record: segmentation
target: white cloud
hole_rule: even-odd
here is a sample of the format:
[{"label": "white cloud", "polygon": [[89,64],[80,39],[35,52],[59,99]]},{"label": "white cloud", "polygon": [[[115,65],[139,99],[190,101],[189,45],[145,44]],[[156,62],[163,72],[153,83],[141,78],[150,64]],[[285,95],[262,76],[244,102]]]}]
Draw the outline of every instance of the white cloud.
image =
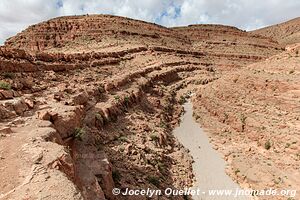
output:
[{"label": "white cloud", "polygon": [[0,44],[9,37],[14,35],[30,25],[42,21],[58,16],[65,15],[96,14],[100,13],[105,14],[112,14],[117,15],[154,22],[167,26],[175,26],[202,23],[215,23],[231,25],[248,30],[284,21],[298,16],[300,8],[300,1],[296,0],[237,0],[143,0],[139,1],[135,0],[46,0],[0,0]]}]

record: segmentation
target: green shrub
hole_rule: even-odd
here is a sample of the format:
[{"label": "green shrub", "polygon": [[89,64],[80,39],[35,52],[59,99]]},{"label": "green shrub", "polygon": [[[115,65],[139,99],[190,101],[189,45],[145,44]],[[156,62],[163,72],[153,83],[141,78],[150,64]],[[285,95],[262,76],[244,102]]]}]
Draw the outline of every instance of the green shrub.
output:
[{"label": "green shrub", "polygon": [[76,139],[80,139],[78,140],[82,141],[82,137],[85,133],[86,132],[82,129],[84,128],[75,128],[74,134],[74,138]]},{"label": "green shrub", "polygon": [[159,139],[160,138],[156,135],[158,134],[153,133],[150,135],[150,139],[153,141],[158,141]]},{"label": "green shrub", "polygon": [[158,161],[157,164],[157,166],[160,172],[162,173],[166,170],[166,166],[164,165],[165,164],[160,161]]},{"label": "green shrub", "polygon": [[148,182],[156,186],[157,187],[159,187],[160,183],[159,178],[154,176],[148,176],[147,178]]},{"label": "green shrub", "polygon": [[113,170],[112,173],[112,177],[115,183],[118,183],[121,179],[121,175],[119,171],[117,170]]},{"label": "green shrub", "polygon": [[124,102],[128,103],[130,99],[128,98],[130,97],[126,96],[124,98]]},{"label": "green shrub", "polygon": [[1,81],[0,82],[0,88],[6,90],[10,90],[11,89],[11,85],[8,83]]},{"label": "green shrub", "polygon": [[266,145],[264,145],[266,150],[269,150],[271,147],[271,143],[269,139],[265,144]]},{"label": "green shrub", "polygon": [[116,95],[115,94],[114,98],[117,102],[118,101],[120,100],[120,96]]},{"label": "green shrub", "polygon": [[179,102],[181,105],[185,103],[186,103],[186,98],[184,96],[180,96]]},{"label": "green shrub", "polygon": [[160,127],[166,129],[167,128],[167,124],[166,123],[162,121],[161,123],[160,121]]},{"label": "green shrub", "polygon": [[124,142],[128,142],[128,138],[126,136],[122,136],[118,138],[119,141]]},{"label": "green shrub", "polygon": [[14,79],[15,78],[15,74],[11,72],[5,72],[3,75],[4,78],[10,79]]}]

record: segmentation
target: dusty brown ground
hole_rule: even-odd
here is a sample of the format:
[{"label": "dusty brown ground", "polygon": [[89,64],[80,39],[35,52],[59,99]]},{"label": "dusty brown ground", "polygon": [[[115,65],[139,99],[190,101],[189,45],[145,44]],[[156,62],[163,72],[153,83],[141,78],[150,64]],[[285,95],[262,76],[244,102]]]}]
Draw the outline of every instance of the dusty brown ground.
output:
[{"label": "dusty brown ground", "polygon": [[285,22],[267,27],[252,31],[253,33],[261,35],[272,38],[276,41],[283,45],[289,45],[293,44],[298,43],[300,42],[300,32],[299,34],[300,28],[300,17],[293,19],[286,22]]},{"label": "dusty brown ground", "polygon": [[[213,25],[190,26],[170,29],[145,22],[118,17],[101,15],[93,16],[62,17],[32,26],[16,36],[8,40],[0,52],[1,90],[0,118],[1,122],[0,153],[0,198],[9,199],[133,199],[133,197],[116,197],[111,194],[112,188],[156,188],[163,189],[167,187],[181,188],[191,186],[193,181],[191,166],[192,160],[185,149],[173,137],[172,130],[178,123],[182,109],[181,105],[187,92],[199,92],[195,101],[195,115],[202,116],[204,126],[209,126],[216,121],[210,113],[215,107],[207,112],[203,112],[204,108],[211,106],[216,102],[222,104],[230,100],[235,103],[241,94],[248,98],[241,86],[249,87],[249,80],[261,80],[261,93],[254,92],[254,99],[266,94],[264,76],[272,76],[263,71],[257,72],[256,77],[237,79],[238,87],[230,85],[233,74],[248,75],[251,68],[258,65],[245,66],[282,52],[283,48],[269,38],[247,33],[232,27]],[[261,149],[258,145],[273,136],[268,127],[253,134],[260,142],[249,145],[248,140],[239,140],[249,128],[247,124],[251,114],[244,120],[247,125],[241,125],[243,132],[237,132],[236,136],[224,136],[224,145],[218,149],[227,148],[231,155],[238,154],[246,146],[260,162],[255,162],[257,168],[263,166],[264,161],[277,155],[263,149],[264,155],[260,155],[254,148]],[[286,88],[293,88],[298,73],[296,68],[282,69],[284,76],[278,76],[286,83],[275,82],[284,92]],[[290,169],[288,175],[292,177],[297,169],[297,160],[291,155],[289,159],[291,163],[287,169],[286,162],[279,158],[271,163],[271,168],[281,171]],[[219,88],[226,87],[237,91],[227,98],[220,100],[209,91],[217,89],[214,85]],[[259,120],[256,126],[260,127],[262,122],[272,127],[272,115],[267,114],[266,102],[260,101],[258,112],[265,111],[266,121]],[[288,149],[297,155],[297,134],[290,134]],[[280,113],[286,121],[296,116],[296,108],[289,104],[290,114]],[[257,180],[251,186],[256,187],[269,186],[270,180]],[[242,173],[237,173],[236,179],[246,187],[249,183]],[[229,111],[237,115],[244,104],[238,104]],[[240,163],[229,156],[228,160],[233,168]],[[282,105],[276,100],[272,100],[270,110]],[[287,135],[290,125],[280,129],[282,136]],[[278,57],[262,63],[280,62],[282,56]],[[228,144],[227,138],[243,142]],[[228,123],[227,128],[235,130],[235,123]],[[270,95],[275,95],[270,79]],[[285,156],[287,151],[280,149],[280,155]],[[212,136],[218,141],[219,133]],[[271,140],[273,149],[275,140]],[[289,184],[295,184],[291,178]],[[147,199],[140,196],[136,199]],[[298,58],[292,55],[296,62]]]},{"label": "dusty brown ground", "polygon": [[211,134],[212,143],[215,144],[216,148],[223,153],[225,158],[230,164],[229,173],[243,185],[251,188],[262,189],[268,187],[282,189],[295,189],[299,191],[300,182],[299,163],[300,150],[299,145],[300,139],[299,135],[300,123],[299,119],[300,107],[299,97],[300,93],[300,81],[299,77],[300,63],[300,58],[298,54],[299,49],[294,49],[272,57],[263,62],[250,65],[234,73],[225,76],[209,85],[205,88],[199,91],[197,96],[194,100],[195,116],[203,126],[207,128]]}]

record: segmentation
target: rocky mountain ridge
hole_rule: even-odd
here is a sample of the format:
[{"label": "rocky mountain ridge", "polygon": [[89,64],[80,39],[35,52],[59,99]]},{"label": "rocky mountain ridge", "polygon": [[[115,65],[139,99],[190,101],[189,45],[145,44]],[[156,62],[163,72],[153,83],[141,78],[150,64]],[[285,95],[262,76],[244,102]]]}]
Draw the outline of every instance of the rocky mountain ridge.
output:
[{"label": "rocky mountain ridge", "polygon": [[[0,176],[0,199],[133,199],[133,197],[112,195],[112,188],[117,187],[121,189],[140,187],[158,189],[163,189],[167,187],[182,188],[191,186],[193,182],[192,160],[187,151],[172,135],[173,128],[178,125],[186,95],[192,92],[196,92],[195,107],[195,115],[202,113],[206,116],[221,112],[211,105],[219,98],[209,96],[220,92],[219,90],[210,95],[211,88],[223,90],[230,78],[231,74],[242,73],[248,65],[281,55],[284,49],[278,42],[267,37],[245,32],[233,27],[217,25],[196,25],[185,27],[167,28],[153,24],[121,17],[102,15],[85,15],[87,16],[60,17],[32,26],[6,41],[5,45],[0,48],[0,70],[1,74],[0,105],[0,167],[6,176]],[[264,180],[249,186],[254,187],[265,187]],[[231,176],[248,187],[240,178],[232,175],[231,170]],[[208,123],[202,122],[207,127],[216,121],[212,120]],[[184,199],[189,197],[177,196],[170,199]],[[229,126],[235,128],[235,123],[228,122]],[[230,97],[234,103],[238,96]],[[210,112],[204,112],[200,109],[207,108]],[[139,195],[136,199],[147,199]],[[298,74],[296,65],[293,73]],[[293,81],[297,81],[297,76],[293,76]],[[233,170],[235,166],[235,162],[231,162]]]}]

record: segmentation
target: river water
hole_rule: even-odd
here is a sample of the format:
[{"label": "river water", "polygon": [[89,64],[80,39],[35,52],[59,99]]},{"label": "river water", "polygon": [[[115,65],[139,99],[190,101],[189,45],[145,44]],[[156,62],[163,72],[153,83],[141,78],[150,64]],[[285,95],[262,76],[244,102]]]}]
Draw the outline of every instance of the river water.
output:
[{"label": "river water", "polygon": [[[190,154],[193,158],[195,162],[193,164],[193,170],[195,175],[196,181],[193,187],[194,189],[198,189],[201,191],[199,195],[192,196],[194,200],[249,200],[249,197],[242,196],[234,197],[235,191],[241,189],[238,184],[233,181],[225,172],[226,164],[222,157],[220,153],[213,149],[213,146],[209,143],[209,139],[203,130],[199,125],[194,119],[192,115],[193,114],[192,105],[191,101],[184,104],[185,112],[181,119],[180,127],[175,128],[173,133],[178,140],[184,145],[184,147],[190,150]],[[221,196],[215,195],[213,196],[209,194],[209,190],[213,191],[214,190],[227,190],[232,191],[232,196],[220,195]]]}]

